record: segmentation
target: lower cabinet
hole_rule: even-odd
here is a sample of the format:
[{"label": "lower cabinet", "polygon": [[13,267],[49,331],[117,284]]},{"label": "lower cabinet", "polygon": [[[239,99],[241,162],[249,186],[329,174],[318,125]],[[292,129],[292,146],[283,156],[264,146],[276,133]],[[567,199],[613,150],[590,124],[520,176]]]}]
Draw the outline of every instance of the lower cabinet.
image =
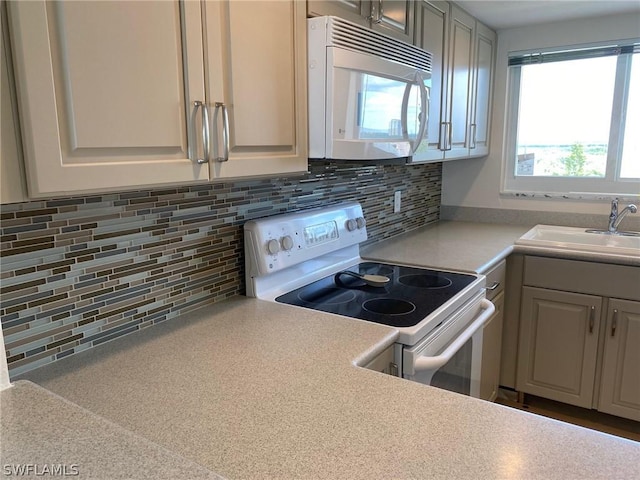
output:
[{"label": "lower cabinet", "polygon": [[506,261],[503,260],[489,271],[486,275],[486,297],[495,305],[495,312],[483,327],[482,356],[480,383],[480,398],[489,401],[493,401],[497,398],[499,385],[500,373],[502,335],[504,314],[505,292]]},{"label": "lower cabinet", "polygon": [[604,347],[598,409],[603,412],[640,421],[640,302],[611,299],[607,310]]},{"label": "lower cabinet", "polygon": [[491,300],[495,306],[495,312],[485,325],[483,331],[483,340],[481,372],[480,398],[489,401],[495,401],[498,394],[500,371],[502,332],[504,312],[504,291]]},{"label": "lower cabinet", "polygon": [[[609,274],[618,275],[621,287],[617,293],[632,298],[640,293],[637,288],[640,272],[639,268],[564,260],[527,257],[525,261],[524,285],[522,291],[516,387],[519,391],[640,421],[640,305],[640,301],[612,298],[616,293]],[[553,288],[541,288],[544,283]]]},{"label": "lower cabinet", "polygon": [[598,336],[602,298],[593,296],[528,287],[523,287],[517,387],[520,391],[587,408],[591,408],[595,377]]}]

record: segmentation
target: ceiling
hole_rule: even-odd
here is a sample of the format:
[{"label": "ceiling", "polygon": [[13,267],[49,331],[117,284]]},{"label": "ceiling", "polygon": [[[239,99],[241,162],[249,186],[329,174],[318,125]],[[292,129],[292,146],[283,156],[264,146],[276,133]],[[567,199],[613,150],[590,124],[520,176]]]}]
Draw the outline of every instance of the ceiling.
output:
[{"label": "ceiling", "polygon": [[606,15],[632,12],[638,16],[638,30],[640,36],[640,0],[593,0],[589,1],[575,0],[534,1],[524,0],[512,0],[508,1],[500,0],[491,1],[487,0],[472,0],[462,1],[456,0],[456,3],[468,12],[493,29],[504,29],[533,24],[554,22],[571,19],[594,17]]}]

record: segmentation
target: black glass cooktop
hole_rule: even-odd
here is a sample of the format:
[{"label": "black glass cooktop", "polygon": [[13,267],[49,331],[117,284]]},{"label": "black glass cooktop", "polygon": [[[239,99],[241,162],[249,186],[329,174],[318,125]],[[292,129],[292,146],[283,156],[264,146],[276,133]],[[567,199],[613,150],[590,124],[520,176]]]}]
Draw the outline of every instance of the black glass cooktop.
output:
[{"label": "black glass cooktop", "polygon": [[414,326],[474,281],[476,277],[471,275],[371,262],[365,262],[348,269],[361,274],[382,275],[387,277],[391,280],[382,287],[368,286],[364,281],[347,275],[329,276],[276,298],[277,302],[309,308],[396,327],[405,327]]}]

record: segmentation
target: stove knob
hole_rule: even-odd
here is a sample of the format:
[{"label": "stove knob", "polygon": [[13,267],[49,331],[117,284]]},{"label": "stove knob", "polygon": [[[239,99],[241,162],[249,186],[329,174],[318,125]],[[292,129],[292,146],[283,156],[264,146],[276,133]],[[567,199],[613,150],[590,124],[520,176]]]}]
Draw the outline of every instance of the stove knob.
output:
[{"label": "stove knob", "polygon": [[360,229],[364,228],[364,227],[366,223],[364,218],[362,217],[358,217],[356,220],[357,228]]},{"label": "stove knob", "polygon": [[346,227],[349,232],[353,231],[357,228],[357,224],[355,220],[351,219],[348,219],[346,223]]},{"label": "stove knob", "polygon": [[294,244],[292,237],[288,235],[285,236],[281,238],[281,242],[282,248],[286,251],[288,251],[292,249]]},{"label": "stove knob", "polygon": [[276,239],[272,239],[267,242],[267,249],[269,253],[270,254],[274,255],[278,253],[280,251],[280,247],[279,243]]}]

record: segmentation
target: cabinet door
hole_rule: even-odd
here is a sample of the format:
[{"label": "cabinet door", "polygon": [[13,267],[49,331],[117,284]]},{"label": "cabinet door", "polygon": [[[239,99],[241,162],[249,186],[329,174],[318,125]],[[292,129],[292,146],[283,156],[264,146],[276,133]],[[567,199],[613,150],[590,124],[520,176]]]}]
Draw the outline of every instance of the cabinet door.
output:
[{"label": "cabinet door", "polygon": [[640,421],[640,303],[636,302],[614,299],[610,299],[607,312],[602,369],[598,410],[607,413]]},{"label": "cabinet door", "polygon": [[428,83],[430,95],[429,106],[429,115],[427,131],[427,142],[422,142],[420,149],[415,156],[421,161],[436,161],[444,159],[444,147],[441,143],[441,133],[444,129],[443,122],[445,122],[446,110],[445,106],[447,98],[448,66],[448,59],[447,52],[449,29],[449,3],[444,1],[437,1],[429,2],[423,1],[416,4],[416,45],[432,54],[432,75]]},{"label": "cabinet door", "polygon": [[474,52],[474,37],[475,19],[452,3],[449,37],[449,77],[447,101],[445,105],[446,110],[447,134],[447,150],[445,154],[445,159],[463,158],[469,156],[469,123],[471,103],[473,56]]},{"label": "cabinet door", "polygon": [[504,291],[495,297],[492,301],[495,305],[496,311],[484,326],[483,331],[483,341],[481,371],[480,394],[480,398],[489,401],[494,401],[497,397],[499,385],[501,353],[502,336],[502,332],[504,313]]},{"label": "cabinet door", "polygon": [[310,16],[322,16],[327,15],[336,16],[364,26],[370,27],[370,20],[367,18],[370,14],[370,2],[367,0],[309,0],[307,3],[308,12]]},{"label": "cabinet door", "polygon": [[0,203],[20,202],[27,200],[22,153],[20,146],[20,137],[17,119],[17,110],[15,89],[8,40],[8,27],[6,15],[6,4],[4,1],[0,6],[0,98],[0,110],[1,114],[0,129]]},{"label": "cabinet door", "polygon": [[414,44],[414,10],[415,2],[412,0],[372,0],[371,3],[372,28],[390,36],[411,44]]},{"label": "cabinet door", "polygon": [[194,2],[158,1],[136,2],[57,2],[32,1],[26,2],[10,2],[9,6],[29,190],[31,197],[72,192],[109,190],[138,186],[208,180],[208,169],[195,164],[189,157],[189,120],[192,101],[204,99],[204,86],[199,5]]},{"label": "cabinet door", "polygon": [[[210,1],[205,3],[205,13],[207,57],[207,99],[213,118],[212,124],[213,152],[210,163],[213,178],[222,178],[302,172],[307,171],[306,28],[305,2],[291,1]],[[226,157],[222,106],[215,110],[215,103],[223,103],[228,113],[228,157]]]},{"label": "cabinet door", "polygon": [[472,107],[470,119],[470,137],[469,150],[470,156],[486,156],[489,152],[489,141],[491,118],[491,112],[493,81],[495,46],[496,36],[494,32],[477,21],[475,33],[474,52],[475,62],[473,72]]},{"label": "cabinet door", "polygon": [[523,392],[587,408],[592,408],[593,393],[602,297],[529,287],[523,287],[517,375],[517,389]]},{"label": "cabinet door", "polygon": [[414,37],[414,0],[310,0],[307,7],[310,16],[330,15],[340,17],[357,24],[365,26],[413,45]]}]

